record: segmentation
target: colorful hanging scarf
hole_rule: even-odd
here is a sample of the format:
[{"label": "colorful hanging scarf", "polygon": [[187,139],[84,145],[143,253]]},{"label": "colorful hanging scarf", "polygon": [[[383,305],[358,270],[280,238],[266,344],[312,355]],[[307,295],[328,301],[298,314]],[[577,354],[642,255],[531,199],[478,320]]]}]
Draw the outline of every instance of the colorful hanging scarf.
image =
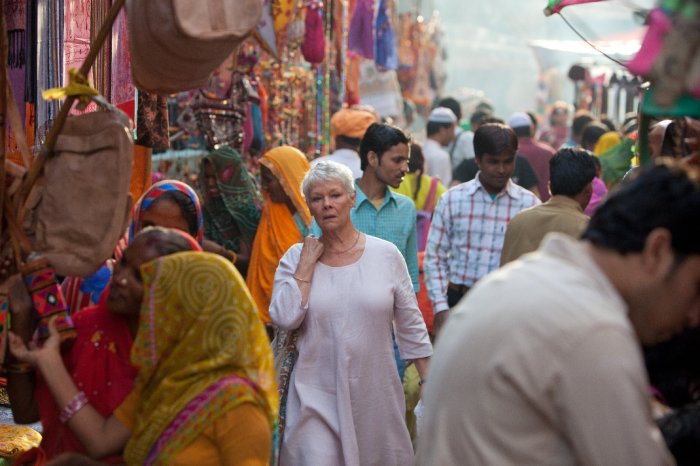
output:
[{"label": "colorful hanging scarf", "polygon": [[[302,240],[303,236],[292,214],[286,204],[273,203],[266,193],[262,216],[254,243],[247,275],[247,284],[256,303],[261,317],[265,323],[270,323],[269,307],[275,271],[284,253],[294,244]],[[308,228],[311,222],[311,215],[301,192],[301,183],[305,175],[311,168],[305,155],[294,147],[282,146],[269,151],[261,157],[260,163],[269,169],[279,182],[294,206],[297,214],[304,226]]]},{"label": "colorful hanging scarf", "polygon": [[279,410],[271,350],[266,333],[257,316],[254,304],[240,275],[229,261],[213,254],[184,252],[158,259],[143,266],[144,298],[138,333],[132,351],[132,362],[140,369],[134,388],[139,394],[138,418],[124,453],[127,464],[150,464],[165,465],[218,418],[242,403],[255,403],[264,408],[272,426]]},{"label": "colorful hanging scarf", "polygon": [[164,180],[152,185],[135,205],[132,211],[132,219],[129,226],[128,233],[128,243],[132,241],[134,236],[141,228],[141,223],[144,212],[164,193],[170,191],[179,191],[188,196],[195,206],[197,213],[197,221],[196,232],[190,232],[195,239],[201,244],[204,238],[204,228],[202,212],[199,199],[195,191],[189,186],[182,182],[174,180]]},{"label": "colorful hanging scarf", "polygon": [[207,188],[204,167],[208,162],[214,170],[220,196],[213,198],[204,196],[203,210],[205,234],[207,238],[237,253],[251,250],[260,219],[262,206],[262,201],[254,180],[246,169],[243,159],[236,151],[227,146],[223,146],[203,158],[199,178],[201,192],[206,193]]}]

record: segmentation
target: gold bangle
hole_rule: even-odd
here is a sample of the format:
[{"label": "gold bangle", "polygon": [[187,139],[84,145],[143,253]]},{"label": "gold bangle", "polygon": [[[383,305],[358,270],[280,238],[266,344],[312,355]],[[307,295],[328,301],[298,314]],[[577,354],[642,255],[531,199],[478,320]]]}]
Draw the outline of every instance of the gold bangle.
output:
[{"label": "gold bangle", "polygon": [[294,275],[293,276],[294,279],[304,283],[311,283],[311,281],[309,280],[303,279]]}]

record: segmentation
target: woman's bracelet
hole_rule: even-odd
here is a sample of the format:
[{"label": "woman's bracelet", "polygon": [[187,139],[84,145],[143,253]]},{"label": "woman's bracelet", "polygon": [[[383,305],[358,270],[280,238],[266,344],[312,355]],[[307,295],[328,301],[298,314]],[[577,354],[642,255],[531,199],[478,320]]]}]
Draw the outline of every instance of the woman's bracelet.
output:
[{"label": "woman's bracelet", "polygon": [[68,422],[73,416],[89,402],[84,392],[80,390],[74,397],[61,411],[59,416],[59,420],[64,424]]},{"label": "woman's bracelet", "polygon": [[304,283],[311,283],[311,280],[301,279],[303,278],[298,277],[295,275],[293,275],[293,277],[294,279]]}]

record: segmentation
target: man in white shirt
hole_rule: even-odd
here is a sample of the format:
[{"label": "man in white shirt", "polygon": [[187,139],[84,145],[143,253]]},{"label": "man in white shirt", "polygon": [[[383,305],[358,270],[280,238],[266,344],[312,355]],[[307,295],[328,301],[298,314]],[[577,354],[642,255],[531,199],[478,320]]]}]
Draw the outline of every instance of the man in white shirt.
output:
[{"label": "man in white shirt", "polygon": [[423,151],[426,162],[426,173],[430,176],[435,176],[439,178],[445,186],[449,186],[452,176],[452,167],[450,159],[450,154],[443,148],[450,144],[454,138],[457,119],[456,115],[449,109],[445,107],[437,107],[430,114],[426,128],[427,138],[423,146]]},{"label": "man in white shirt", "polygon": [[348,108],[337,111],[331,118],[331,130],[335,143],[335,151],[331,154],[316,159],[311,162],[312,167],[320,160],[329,161],[333,161],[344,165],[351,169],[355,179],[361,178],[362,174],[360,158],[358,152],[361,140],[369,126],[377,121],[376,115],[367,109],[361,108]]},{"label": "man in white shirt", "polygon": [[680,165],[660,165],[648,169],[613,195],[597,210],[579,241],[559,233],[549,234],[540,250],[510,264],[480,281],[455,308],[439,339],[424,388],[426,416],[419,437],[416,463],[422,466],[499,464],[662,465],[674,464],[652,418],[647,379],[639,346],[665,340],[688,325],[696,325],[700,319],[700,190],[697,172]]}]

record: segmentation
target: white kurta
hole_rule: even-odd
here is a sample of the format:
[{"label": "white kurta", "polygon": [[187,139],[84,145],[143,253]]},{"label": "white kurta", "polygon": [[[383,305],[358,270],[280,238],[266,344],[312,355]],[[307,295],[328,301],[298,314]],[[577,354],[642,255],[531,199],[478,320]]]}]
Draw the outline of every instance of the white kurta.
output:
[{"label": "white kurta", "polygon": [[401,358],[409,360],[431,356],[432,348],[416,299],[404,259],[392,243],[367,235],[365,250],[359,261],[347,266],[332,267],[318,262],[314,273],[307,308],[301,308],[301,294],[293,276],[300,257],[302,244],[294,245],[284,256],[276,273],[270,309],[270,315],[274,324],[285,330],[300,329],[297,344],[299,356],[291,375],[286,412],[287,419],[280,460],[284,466],[297,465],[381,465],[386,466],[410,464],[414,455],[404,419],[405,401],[394,358],[391,334],[393,322]]}]

